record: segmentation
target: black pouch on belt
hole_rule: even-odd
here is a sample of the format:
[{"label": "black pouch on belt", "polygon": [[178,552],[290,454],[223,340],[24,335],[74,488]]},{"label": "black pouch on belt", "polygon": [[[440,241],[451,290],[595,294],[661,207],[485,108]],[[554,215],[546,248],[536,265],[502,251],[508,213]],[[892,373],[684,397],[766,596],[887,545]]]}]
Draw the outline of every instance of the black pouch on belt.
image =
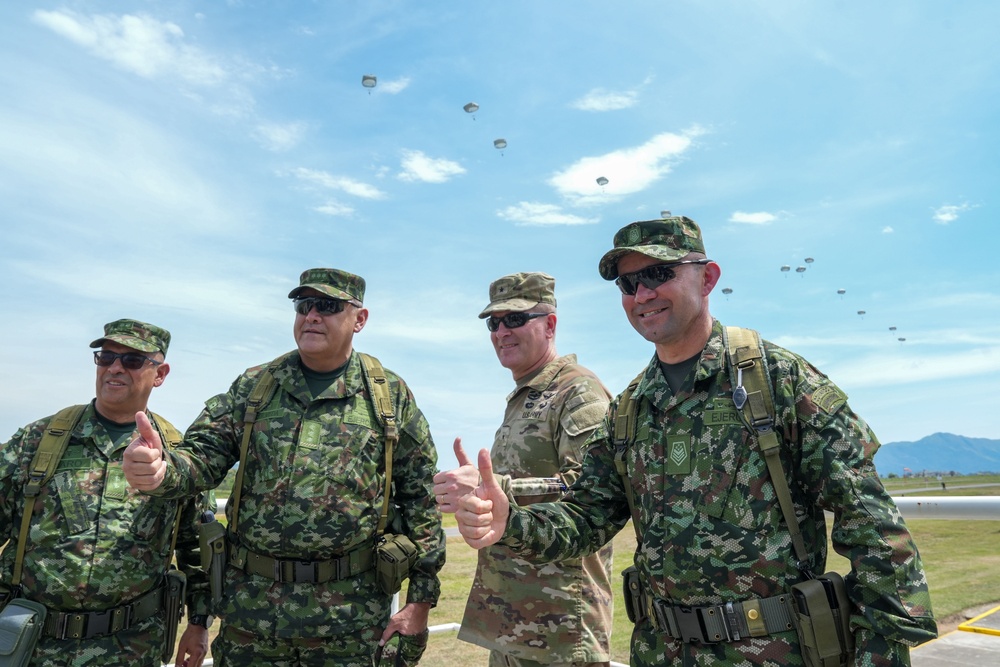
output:
[{"label": "black pouch on belt", "polygon": [[45,623],[47,612],[46,608],[39,603],[21,598],[16,598],[9,601],[0,613],[0,667],[24,667],[29,663]]},{"label": "black pouch on belt", "polygon": [[163,597],[163,604],[165,635],[165,640],[160,659],[165,663],[169,663],[174,651],[177,638],[177,632],[180,619],[183,614],[186,588],[186,576],[174,568],[165,574],[165,587]]}]

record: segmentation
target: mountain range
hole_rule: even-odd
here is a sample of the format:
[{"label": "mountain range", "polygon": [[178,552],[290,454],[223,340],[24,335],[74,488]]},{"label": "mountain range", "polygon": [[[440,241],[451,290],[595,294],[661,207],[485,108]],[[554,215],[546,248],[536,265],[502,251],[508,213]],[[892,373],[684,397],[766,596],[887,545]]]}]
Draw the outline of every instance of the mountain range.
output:
[{"label": "mountain range", "polygon": [[946,474],[952,472],[963,474],[972,474],[984,472],[1000,472],[1000,439],[972,438],[946,433],[935,433],[914,442],[895,442],[883,443],[875,456],[875,464],[879,475],[884,477],[892,473],[901,476],[905,473],[919,473],[923,471]]}]

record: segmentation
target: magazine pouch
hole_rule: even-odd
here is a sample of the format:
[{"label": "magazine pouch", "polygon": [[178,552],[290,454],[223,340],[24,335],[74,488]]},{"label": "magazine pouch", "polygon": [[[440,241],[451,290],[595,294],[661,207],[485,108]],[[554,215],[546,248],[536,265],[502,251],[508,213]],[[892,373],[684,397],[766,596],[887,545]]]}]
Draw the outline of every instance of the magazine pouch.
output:
[{"label": "magazine pouch", "polygon": [[835,572],[828,573],[792,586],[793,617],[806,667],[852,667],[854,663],[854,638],[849,626],[850,606],[843,578]]},{"label": "magazine pouch", "polygon": [[409,577],[410,570],[417,560],[418,554],[416,547],[409,538],[404,535],[384,534],[377,542],[375,547],[377,580],[380,588],[386,595],[393,595],[399,591],[404,580]]}]

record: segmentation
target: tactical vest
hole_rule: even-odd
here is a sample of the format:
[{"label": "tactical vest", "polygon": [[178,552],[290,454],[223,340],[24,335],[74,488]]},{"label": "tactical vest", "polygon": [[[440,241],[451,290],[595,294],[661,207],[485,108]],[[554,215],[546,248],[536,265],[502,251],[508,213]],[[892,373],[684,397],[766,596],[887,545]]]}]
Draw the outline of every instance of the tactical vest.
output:
[{"label": "tactical vest", "polygon": [[[364,380],[375,409],[376,416],[385,433],[385,458],[386,478],[382,509],[376,533],[376,538],[384,533],[388,517],[392,472],[392,459],[394,447],[399,440],[399,436],[393,402],[388,381],[381,363],[375,357],[359,352]],[[259,411],[269,403],[273,397],[277,383],[268,365],[261,373],[248,399],[243,422],[243,437],[241,441],[239,457],[240,463],[234,484],[233,505],[229,527],[231,536],[235,536],[238,528],[238,515],[246,461],[254,423],[256,422]]]},{"label": "tactical vest", "polygon": [[[24,487],[25,502],[19,534],[11,587],[16,591],[20,584],[25,550],[30,530],[30,521],[36,499],[44,485],[52,478],[65,451],[71,436],[88,405],[84,404],[64,408],[51,418],[43,434],[28,470],[28,480]],[[169,422],[154,413],[150,412],[154,426],[161,434],[168,447],[174,447],[182,441],[182,435]],[[171,554],[175,548],[182,505],[179,502],[171,543]]]}]

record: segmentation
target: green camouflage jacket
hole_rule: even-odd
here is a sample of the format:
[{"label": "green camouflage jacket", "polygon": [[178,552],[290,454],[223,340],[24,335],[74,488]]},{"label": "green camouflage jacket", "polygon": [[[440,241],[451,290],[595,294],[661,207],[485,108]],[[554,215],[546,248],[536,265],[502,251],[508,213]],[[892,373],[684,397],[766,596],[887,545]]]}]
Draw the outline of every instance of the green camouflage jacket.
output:
[{"label": "green camouflage jacket", "polygon": [[[246,403],[262,370],[269,366],[278,386],[270,402],[261,408],[253,429],[239,510],[237,542],[255,552],[283,559],[323,560],[372,545],[381,509],[385,475],[384,436],[365,386],[359,354],[352,353],[345,373],[321,394],[313,399],[301,369],[299,354],[293,351],[266,365],[253,367],[237,378],[228,391],[209,399],[171,459],[164,482],[154,493],[174,498],[217,486],[239,458]],[[228,567],[221,615],[227,624],[249,632],[285,638],[332,636],[386,624],[391,599],[378,590],[374,569],[350,579],[322,583],[278,582]],[[398,508],[394,525],[417,545],[421,553],[409,580],[408,601],[436,603],[441,589],[437,574],[444,562],[444,536],[432,489],[437,456],[427,423],[405,382],[386,368],[400,433],[393,457],[393,502]],[[231,519],[232,497],[226,513]]]},{"label": "green camouflage jacket", "polygon": [[[459,635],[460,639],[522,659],[545,663],[586,663],[608,661],[613,598],[609,576],[613,558],[610,544],[593,555],[536,563],[527,562],[502,545],[479,551],[478,565]],[[579,477],[585,442],[602,421],[611,395],[592,372],[576,363],[575,354],[555,359],[537,372],[519,380],[509,397],[504,420],[497,432],[491,454],[495,472],[510,477],[505,483],[521,505],[557,499],[563,494],[559,482],[569,486]]]},{"label": "green camouflage jacket", "polygon": [[[638,508],[643,544],[633,556],[645,589],[670,604],[698,606],[777,596],[802,579],[765,464],[734,410],[729,372],[725,366],[721,325],[717,322],[694,370],[676,396],[670,391],[654,356],[635,391],[639,402],[636,441],[625,457]],[[908,648],[936,636],[926,579],[917,550],[897,509],[879,481],[872,459],[880,444],[865,422],[849,409],[845,394],[803,358],[765,341],[765,350],[776,395],[777,429],[783,440],[780,455],[796,507],[813,574],[824,572],[827,550],[825,510],[835,515],[832,537],[835,550],[852,560],[852,571],[845,577],[852,602],[858,667],[895,667],[909,664]],[[504,542],[526,557],[563,558],[586,553],[609,541],[631,518],[622,481],[616,471],[610,435],[618,401],[614,401],[604,426],[595,433],[581,476],[561,502],[513,509]],[[794,630],[731,643],[681,644],[666,639],[645,622],[635,628],[632,644],[632,667],[660,665],[802,665]],[[667,454],[668,441],[678,455],[672,460]]]},{"label": "green camouflage jacket", "polygon": [[[36,500],[22,574],[23,596],[39,602],[54,611],[100,611],[126,604],[159,585],[170,561],[170,548],[178,501],[144,496],[127,485],[121,466],[121,455],[131,439],[123,439],[116,448],[99,422],[92,402],[84,411],[53,477],[43,486]],[[18,536],[24,508],[24,488],[29,467],[51,416],[22,428],[0,449],[0,531],[9,541],[0,558],[3,585],[8,585],[12,578]],[[201,568],[196,527],[202,510],[215,511],[215,500],[204,493],[197,502],[185,503],[176,551],[179,567],[187,576],[188,614],[209,613],[208,584]]]}]

